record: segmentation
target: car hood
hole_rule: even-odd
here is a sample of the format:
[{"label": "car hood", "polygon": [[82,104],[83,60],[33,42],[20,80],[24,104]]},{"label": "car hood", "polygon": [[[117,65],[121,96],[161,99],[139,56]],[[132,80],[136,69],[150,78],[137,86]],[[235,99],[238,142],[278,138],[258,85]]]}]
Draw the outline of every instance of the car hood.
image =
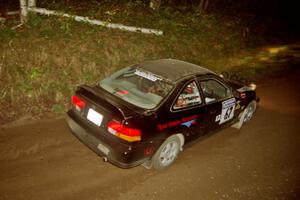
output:
[{"label": "car hood", "polygon": [[239,92],[243,92],[256,90],[255,89],[255,88],[253,89],[252,87],[248,86],[245,85],[239,82],[231,80],[226,80],[227,83],[233,88]]},{"label": "car hood", "polygon": [[226,81],[230,86],[236,90],[240,89],[241,88],[245,87],[245,85],[244,85],[239,82],[231,80],[226,79]]}]

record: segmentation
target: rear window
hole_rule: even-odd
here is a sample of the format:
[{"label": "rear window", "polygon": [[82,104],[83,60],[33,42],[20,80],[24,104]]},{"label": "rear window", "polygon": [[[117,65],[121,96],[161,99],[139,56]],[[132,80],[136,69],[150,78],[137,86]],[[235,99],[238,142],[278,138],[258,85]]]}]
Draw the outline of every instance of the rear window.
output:
[{"label": "rear window", "polygon": [[135,67],[128,67],[118,71],[114,73],[110,76],[100,82],[99,85],[101,87],[112,94],[132,104],[145,109],[151,109],[157,106],[161,101],[165,97],[166,97],[173,87],[173,85],[162,78],[154,74]]}]

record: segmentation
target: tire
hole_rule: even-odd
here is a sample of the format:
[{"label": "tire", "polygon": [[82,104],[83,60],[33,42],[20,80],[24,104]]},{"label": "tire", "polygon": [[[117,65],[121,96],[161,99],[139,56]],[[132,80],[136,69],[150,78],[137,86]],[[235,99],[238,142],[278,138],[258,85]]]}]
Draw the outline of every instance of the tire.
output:
[{"label": "tire", "polygon": [[181,144],[180,139],[178,136],[174,135],[166,139],[164,142],[157,151],[152,158],[152,164],[154,169],[158,170],[162,170],[168,168],[176,159],[178,155],[181,148]]},{"label": "tire", "polygon": [[255,114],[256,108],[256,101],[251,101],[248,105],[244,111],[243,118],[243,123],[246,123],[250,121],[253,116],[254,112]]},{"label": "tire", "polygon": [[233,128],[240,129],[244,123],[245,123],[249,122],[251,118],[252,118],[254,113],[256,110],[256,101],[254,100],[250,102],[243,112],[243,113],[238,122],[232,125]]}]

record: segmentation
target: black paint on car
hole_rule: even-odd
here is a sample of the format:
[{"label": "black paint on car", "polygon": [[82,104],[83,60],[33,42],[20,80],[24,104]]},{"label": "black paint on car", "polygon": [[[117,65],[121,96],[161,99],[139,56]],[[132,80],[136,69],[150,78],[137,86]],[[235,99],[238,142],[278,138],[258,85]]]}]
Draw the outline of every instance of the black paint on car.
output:
[{"label": "black paint on car", "polygon": [[200,138],[208,133],[231,125],[234,127],[239,128],[250,119],[255,111],[258,99],[254,90],[235,82],[224,79],[207,69],[187,62],[171,59],[159,59],[161,60],[146,61],[139,64],[121,69],[94,86],[82,85],[77,88],[76,93],[72,97],[72,107],[67,113],[67,122],[73,134],[96,153],[110,162],[122,168],[128,168],[143,164],[146,168],[165,169],[174,162],[179,152],[187,144]]}]

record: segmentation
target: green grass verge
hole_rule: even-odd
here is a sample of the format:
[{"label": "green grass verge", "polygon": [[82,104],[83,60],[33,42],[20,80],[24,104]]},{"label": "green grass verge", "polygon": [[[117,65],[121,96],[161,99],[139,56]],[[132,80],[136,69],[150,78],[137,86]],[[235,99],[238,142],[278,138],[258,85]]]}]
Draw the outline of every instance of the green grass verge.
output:
[{"label": "green grass verge", "polygon": [[[61,115],[66,111],[69,105],[69,100],[76,86],[83,83],[94,84],[118,68],[137,63],[143,60],[163,58],[173,58],[187,61],[204,66],[218,72],[224,71],[230,68],[233,62],[228,58],[244,47],[242,31],[235,26],[219,21],[213,16],[201,16],[193,14],[183,14],[167,9],[156,12],[137,6],[126,9],[122,9],[116,5],[101,7],[102,12],[93,8],[87,13],[70,9],[69,12],[76,14],[95,16],[94,18],[131,25],[160,29],[164,31],[164,36],[156,36],[109,29],[76,22],[72,20],[59,17],[44,17],[36,15],[32,15],[27,25],[15,30],[9,28],[17,21],[9,21],[0,26],[0,125],[29,114],[35,118],[46,118]],[[139,9],[143,9],[144,15],[139,14]],[[51,9],[61,9],[55,6]]]}]

